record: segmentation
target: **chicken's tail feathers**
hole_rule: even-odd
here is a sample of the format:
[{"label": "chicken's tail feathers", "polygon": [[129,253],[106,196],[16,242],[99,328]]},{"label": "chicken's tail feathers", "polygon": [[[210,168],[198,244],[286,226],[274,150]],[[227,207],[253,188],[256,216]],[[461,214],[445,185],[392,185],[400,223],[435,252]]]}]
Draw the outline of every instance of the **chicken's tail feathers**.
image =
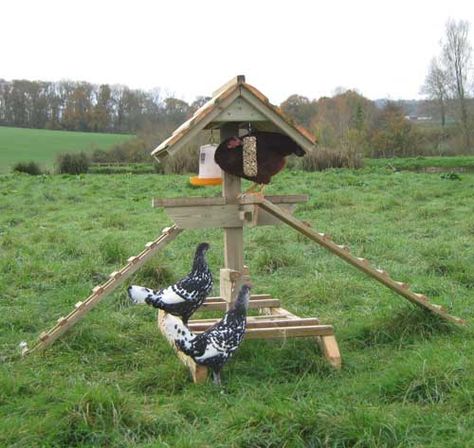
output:
[{"label": "chicken's tail feathers", "polygon": [[132,285],[127,289],[128,295],[133,304],[144,304],[146,303],[146,299],[151,297],[153,294],[153,290],[152,290],[148,288],[136,285]]},{"label": "chicken's tail feathers", "polygon": [[186,350],[191,350],[192,342],[196,336],[185,326],[182,320],[177,317],[167,313],[165,313],[161,319],[161,323],[162,329],[166,335],[169,340],[174,340],[177,347],[179,349],[187,354]]}]

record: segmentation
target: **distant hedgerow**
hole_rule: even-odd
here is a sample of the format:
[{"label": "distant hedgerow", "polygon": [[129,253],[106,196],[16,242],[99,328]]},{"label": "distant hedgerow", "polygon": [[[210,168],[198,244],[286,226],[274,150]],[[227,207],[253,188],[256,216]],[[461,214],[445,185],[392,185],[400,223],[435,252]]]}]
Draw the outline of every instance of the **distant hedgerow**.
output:
[{"label": "distant hedgerow", "polygon": [[359,152],[345,148],[336,149],[323,147],[319,147],[302,158],[301,162],[301,168],[305,171],[322,171],[331,168],[342,168],[357,169],[363,167],[363,161]]},{"label": "distant hedgerow", "polygon": [[87,173],[89,169],[89,160],[86,154],[82,152],[78,153],[67,153],[58,155],[56,162],[57,166],[57,170],[59,174],[76,174]]},{"label": "distant hedgerow", "polygon": [[43,173],[40,167],[36,162],[32,161],[28,162],[19,162],[15,164],[12,170],[16,172],[26,173],[32,175],[39,175],[43,174]]}]

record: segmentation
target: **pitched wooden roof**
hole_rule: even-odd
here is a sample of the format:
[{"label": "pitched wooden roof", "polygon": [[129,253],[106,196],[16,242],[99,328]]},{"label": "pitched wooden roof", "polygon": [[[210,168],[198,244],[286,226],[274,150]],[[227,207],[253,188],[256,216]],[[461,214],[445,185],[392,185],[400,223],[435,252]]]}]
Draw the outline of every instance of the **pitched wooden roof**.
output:
[{"label": "pitched wooden roof", "polygon": [[254,87],[246,83],[244,75],[239,75],[214,92],[212,98],[195,112],[193,116],[174,131],[171,136],[161,143],[151,154],[158,159],[178,151],[192,140],[201,130],[217,128],[227,122],[239,122],[246,123],[251,122],[253,129],[280,132],[286,134],[306,150],[311,150],[317,139],[308,130],[295,124],[291,119],[284,115],[281,109],[271,104],[266,96]]}]

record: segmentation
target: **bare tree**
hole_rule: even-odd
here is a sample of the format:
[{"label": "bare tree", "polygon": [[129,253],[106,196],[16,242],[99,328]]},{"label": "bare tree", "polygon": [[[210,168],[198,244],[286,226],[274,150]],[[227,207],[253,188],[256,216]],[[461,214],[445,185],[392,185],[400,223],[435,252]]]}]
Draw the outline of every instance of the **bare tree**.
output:
[{"label": "bare tree", "polygon": [[464,136],[464,143],[467,149],[470,147],[470,132],[468,120],[468,116],[466,86],[468,85],[469,67],[472,55],[472,48],[469,42],[469,22],[461,20],[457,22],[451,19],[446,22],[446,34],[442,49],[443,62],[445,66],[451,92],[458,105],[460,117],[460,121]]},{"label": "bare tree", "polygon": [[444,128],[446,120],[446,105],[448,97],[448,74],[441,66],[437,58],[433,58],[430,64],[429,71],[426,77],[425,82],[421,89],[421,93],[428,95],[428,97],[438,103],[441,119],[441,123]]}]

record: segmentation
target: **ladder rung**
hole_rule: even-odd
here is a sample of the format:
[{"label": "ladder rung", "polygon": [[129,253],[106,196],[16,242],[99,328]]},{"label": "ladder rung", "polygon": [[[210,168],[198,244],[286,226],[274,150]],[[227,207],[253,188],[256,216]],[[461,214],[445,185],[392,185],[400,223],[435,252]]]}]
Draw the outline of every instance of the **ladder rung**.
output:
[{"label": "ladder rung", "polygon": [[121,273],[119,271],[115,271],[113,272],[108,276],[111,278],[117,278],[121,276]]},{"label": "ladder rung", "polygon": [[139,257],[137,256],[132,256],[128,258],[127,261],[129,263],[133,263],[137,261],[138,261]]},{"label": "ladder rung", "polygon": [[153,241],[149,242],[148,241],[145,245],[146,248],[150,248],[151,247],[156,243]]},{"label": "ladder rung", "polygon": [[40,340],[43,341],[44,341],[49,338],[49,333],[45,332],[42,332],[39,337]]},{"label": "ladder rung", "polygon": [[403,282],[395,281],[395,282],[400,288],[405,289],[409,289],[409,285]]},{"label": "ladder rung", "polygon": [[170,229],[171,231],[171,227],[166,227],[162,229],[162,234],[166,234],[169,233]]},{"label": "ladder rung", "polygon": [[446,310],[443,306],[436,304],[429,304],[436,309],[440,310],[438,311],[446,312]]},{"label": "ladder rung", "polygon": [[329,240],[331,240],[331,236],[328,234],[322,233],[318,233],[320,237],[324,239],[325,240],[331,241]]},{"label": "ladder rung", "polygon": [[338,248],[347,252],[350,252],[350,248],[348,246],[344,245],[337,245]]},{"label": "ladder rung", "polygon": [[76,309],[80,308],[83,304],[83,303],[84,302],[80,301],[78,302],[74,305]]},{"label": "ladder rung", "polygon": [[96,286],[92,289],[93,294],[94,293],[95,294],[102,291],[103,289],[104,288],[100,285],[98,285]]},{"label": "ladder rung", "polygon": [[385,270],[381,269],[376,269],[376,272],[381,275],[384,276],[388,277],[388,273]]},{"label": "ladder rung", "polygon": [[59,323],[59,325],[63,325],[68,322],[67,318],[66,318],[63,316],[61,317],[57,320],[58,325]]},{"label": "ladder rung", "polygon": [[369,261],[367,259],[359,257],[356,257],[359,262],[365,265],[368,265],[369,263]]},{"label": "ladder rung", "polygon": [[414,294],[417,298],[419,300],[426,302],[428,301],[428,297],[426,295],[417,293],[414,293]]}]

